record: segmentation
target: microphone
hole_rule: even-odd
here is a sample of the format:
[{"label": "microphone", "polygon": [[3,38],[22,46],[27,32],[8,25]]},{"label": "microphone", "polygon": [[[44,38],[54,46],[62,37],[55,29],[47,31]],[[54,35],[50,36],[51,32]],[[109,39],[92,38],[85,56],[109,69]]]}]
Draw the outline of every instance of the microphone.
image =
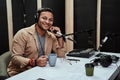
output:
[{"label": "microphone", "polygon": [[104,44],[108,39],[109,37],[110,39],[110,36],[114,35],[108,32],[107,34],[106,32],[106,34],[103,40],[102,39],[102,44]]},{"label": "microphone", "polygon": [[104,39],[102,41],[97,50],[100,51],[100,49],[107,40],[113,38],[111,37],[116,37],[120,34],[118,34],[107,32],[105,35]]},{"label": "microphone", "polygon": [[62,37],[66,36],[56,30],[53,30],[53,34],[54,33],[60,36],[61,37]]},{"label": "microphone", "polygon": [[103,45],[108,39],[108,38],[110,35],[111,34],[107,33],[103,40],[102,41],[102,42],[99,46],[97,50],[100,51],[100,49]]},{"label": "microphone", "polygon": [[53,34],[54,33],[58,35],[60,36],[58,37],[62,37],[69,40],[74,42],[75,44],[76,42],[76,41],[68,37],[70,35],[65,35],[57,31],[58,30],[53,30]]},{"label": "microphone", "polygon": [[102,43],[104,43],[108,40],[108,36],[104,36],[106,37],[102,40]]}]

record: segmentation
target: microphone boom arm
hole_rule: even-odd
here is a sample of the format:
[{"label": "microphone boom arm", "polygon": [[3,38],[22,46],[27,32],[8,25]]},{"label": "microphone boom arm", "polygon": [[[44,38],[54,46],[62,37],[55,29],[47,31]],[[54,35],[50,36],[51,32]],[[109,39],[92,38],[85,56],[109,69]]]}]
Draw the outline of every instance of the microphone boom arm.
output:
[{"label": "microphone boom arm", "polygon": [[76,41],[68,37],[65,38],[67,39],[74,42],[74,43],[78,43]]}]

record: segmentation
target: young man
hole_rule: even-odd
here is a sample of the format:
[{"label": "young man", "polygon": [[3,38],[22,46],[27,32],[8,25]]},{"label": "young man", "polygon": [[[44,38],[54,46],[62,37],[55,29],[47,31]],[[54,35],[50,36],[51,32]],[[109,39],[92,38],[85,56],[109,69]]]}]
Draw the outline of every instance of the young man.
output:
[{"label": "young man", "polygon": [[61,33],[60,28],[58,27],[53,26],[54,18],[53,11],[51,9],[47,8],[40,8],[42,9],[38,10],[38,15],[35,16],[38,16],[36,21],[37,21],[36,23],[29,27],[19,30],[14,37],[14,41],[13,39],[11,54],[12,52],[12,58],[10,62],[7,70],[9,75],[12,76],[24,71],[35,66],[45,67],[47,63],[47,55],[51,53],[51,51],[54,51],[57,55],[59,57],[64,57],[66,52],[65,42],[64,41],[62,37],[60,37],[58,38],[59,35],[57,35],[53,32],[56,31]]}]

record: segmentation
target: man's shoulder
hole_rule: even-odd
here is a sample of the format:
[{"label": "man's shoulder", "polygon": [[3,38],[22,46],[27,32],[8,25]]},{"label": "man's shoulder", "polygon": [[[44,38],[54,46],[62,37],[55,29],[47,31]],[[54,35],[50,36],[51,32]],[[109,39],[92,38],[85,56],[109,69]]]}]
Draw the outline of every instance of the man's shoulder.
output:
[{"label": "man's shoulder", "polygon": [[23,30],[35,30],[35,24],[32,25],[28,27],[23,28]]},{"label": "man's shoulder", "polygon": [[20,35],[22,36],[30,34],[34,34],[35,32],[35,28],[32,24],[32,26],[23,28],[19,30],[16,34],[17,36]]},{"label": "man's shoulder", "polygon": [[27,27],[23,28],[20,30],[18,31],[24,33],[29,33],[33,34],[35,31],[35,25],[34,25]]}]

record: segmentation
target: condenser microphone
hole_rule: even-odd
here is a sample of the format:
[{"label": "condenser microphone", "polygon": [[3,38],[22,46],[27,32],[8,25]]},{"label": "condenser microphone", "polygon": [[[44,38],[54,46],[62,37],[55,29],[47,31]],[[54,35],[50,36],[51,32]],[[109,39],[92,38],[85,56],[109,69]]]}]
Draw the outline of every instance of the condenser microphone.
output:
[{"label": "condenser microphone", "polygon": [[108,32],[107,34],[106,32],[106,34],[103,40],[102,39],[102,44],[104,44],[112,34]]},{"label": "condenser microphone", "polygon": [[102,43],[104,43],[108,40],[108,36],[104,36],[106,37],[102,40]]},{"label": "condenser microphone", "polygon": [[100,51],[100,49],[104,43],[108,40],[109,33],[108,32],[102,41],[98,48],[98,51]]}]

